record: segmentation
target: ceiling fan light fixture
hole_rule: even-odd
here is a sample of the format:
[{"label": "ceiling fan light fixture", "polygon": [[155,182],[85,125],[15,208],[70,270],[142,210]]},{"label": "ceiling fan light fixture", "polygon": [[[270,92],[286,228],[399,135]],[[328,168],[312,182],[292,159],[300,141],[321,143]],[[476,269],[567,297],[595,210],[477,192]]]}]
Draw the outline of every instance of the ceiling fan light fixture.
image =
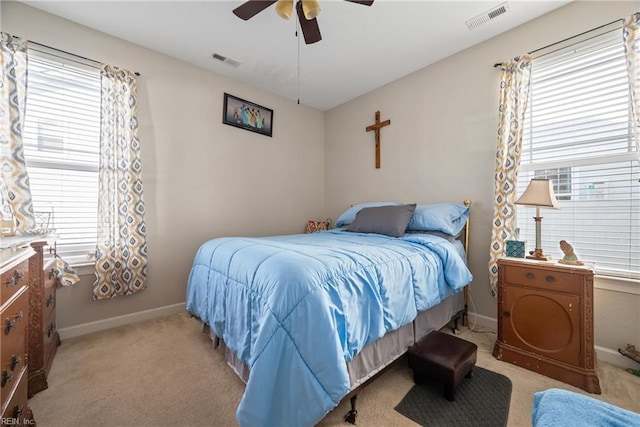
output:
[{"label": "ceiling fan light fixture", "polygon": [[278,1],[276,5],[276,11],[279,16],[286,20],[288,20],[291,18],[293,9],[293,0],[278,0]]},{"label": "ceiling fan light fixture", "polygon": [[306,19],[310,20],[316,17],[321,11],[319,3],[317,0],[300,0],[302,3],[303,12]]}]

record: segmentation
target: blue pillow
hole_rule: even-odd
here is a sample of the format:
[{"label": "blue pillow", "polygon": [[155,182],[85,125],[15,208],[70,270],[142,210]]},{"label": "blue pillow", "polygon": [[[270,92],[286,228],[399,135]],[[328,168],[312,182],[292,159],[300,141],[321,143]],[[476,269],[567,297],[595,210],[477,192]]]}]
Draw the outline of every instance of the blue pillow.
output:
[{"label": "blue pillow", "polygon": [[407,227],[407,230],[432,231],[439,231],[454,236],[458,235],[463,229],[469,216],[469,208],[463,204],[449,203],[440,203],[436,204],[417,205],[412,218]]},{"label": "blue pillow", "polygon": [[401,205],[397,202],[370,202],[366,203],[358,204],[350,208],[341,214],[336,221],[335,226],[338,227],[342,227],[350,224],[354,221],[357,214],[361,209],[369,207],[375,207],[393,205]]}]

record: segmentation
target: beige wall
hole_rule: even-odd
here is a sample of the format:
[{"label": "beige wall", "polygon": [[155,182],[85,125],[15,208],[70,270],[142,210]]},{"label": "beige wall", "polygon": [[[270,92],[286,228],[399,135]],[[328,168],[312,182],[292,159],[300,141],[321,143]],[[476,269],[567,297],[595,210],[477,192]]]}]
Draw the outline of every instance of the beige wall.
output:
[{"label": "beige wall", "polygon": [[[58,327],[63,328],[184,302],[187,278],[197,246],[209,238],[225,235],[260,235],[302,232],[308,218],[324,219],[324,114],[252,87],[18,3],[2,2],[2,30],[43,44],[143,73],[139,80],[139,114],[148,237],[148,289],[135,295],[104,301],[92,301],[91,296],[92,276],[85,276],[75,287],[59,289],[57,304]],[[274,109],[273,138],[221,124],[223,91]]]},{"label": "beige wall", "polygon": [[[576,2],[474,47],[439,62],[331,110],[326,113],[325,185],[327,215],[335,217],[352,203],[380,200],[395,200],[403,202],[427,202],[472,200],[470,265],[475,278],[470,292],[475,306],[470,307],[488,324],[496,321],[496,301],[490,294],[487,269],[493,209],[492,204],[495,160],[499,72],[493,64],[536,49],[633,13],[637,7],[637,2],[603,2]],[[611,350],[629,343],[640,344],[640,296],[599,290],[595,293],[596,343]],[[381,110],[381,119],[391,119],[391,126],[381,129],[382,168],[374,169],[374,136],[363,129],[373,122],[375,110]]]}]

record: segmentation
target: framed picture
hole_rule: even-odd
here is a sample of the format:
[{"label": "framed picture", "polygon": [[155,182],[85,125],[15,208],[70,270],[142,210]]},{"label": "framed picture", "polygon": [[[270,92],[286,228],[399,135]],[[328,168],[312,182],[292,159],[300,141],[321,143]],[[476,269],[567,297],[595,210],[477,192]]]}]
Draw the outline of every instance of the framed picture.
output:
[{"label": "framed picture", "polygon": [[272,137],[273,119],[273,110],[245,100],[224,92],[223,117],[223,123],[226,124]]}]

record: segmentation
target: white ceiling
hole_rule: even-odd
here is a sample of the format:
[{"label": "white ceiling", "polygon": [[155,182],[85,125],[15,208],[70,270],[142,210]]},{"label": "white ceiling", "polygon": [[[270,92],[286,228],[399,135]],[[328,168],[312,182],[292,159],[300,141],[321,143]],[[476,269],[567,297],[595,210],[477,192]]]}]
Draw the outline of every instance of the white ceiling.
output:
[{"label": "white ceiling", "polygon": [[[327,110],[526,22],[566,4],[572,0],[542,1],[509,0],[509,11],[469,31],[465,22],[506,2],[502,0],[450,1],[403,1],[377,0],[369,7],[339,0],[320,0],[321,11],[317,18],[323,39],[316,44],[306,45],[295,37],[296,23],[293,16],[288,22],[277,16],[274,4],[246,22],[238,18],[231,11],[245,1],[22,1],[26,4],[246,83],[321,110]],[[242,64],[236,68],[210,58],[213,52],[239,60]],[[298,75],[298,46],[299,50],[299,80]],[[504,58],[487,58],[491,61]]]}]

